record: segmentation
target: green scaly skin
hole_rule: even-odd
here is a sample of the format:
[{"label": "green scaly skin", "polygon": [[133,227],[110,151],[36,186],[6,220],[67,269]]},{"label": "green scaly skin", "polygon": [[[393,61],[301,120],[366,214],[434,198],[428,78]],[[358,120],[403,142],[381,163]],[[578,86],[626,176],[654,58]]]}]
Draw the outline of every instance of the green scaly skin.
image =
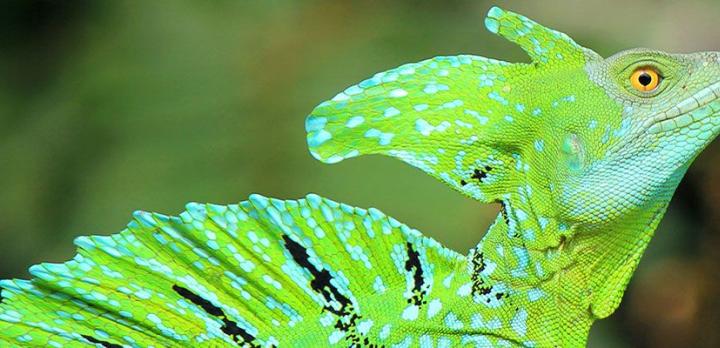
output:
[{"label": "green scaly skin", "polygon": [[[643,49],[624,51],[606,60],[567,37],[516,14],[493,7],[486,18],[486,28],[521,46],[531,57],[532,63],[510,63],[472,56],[438,57],[377,74],[318,106],[307,119],[308,143],[314,157],[330,163],[365,154],[384,154],[402,159],[477,201],[502,204],[503,210],[477,247],[464,257],[376,210],[356,208],[311,195],[303,199],[283,201],[255,195],[237,205],[192,204],[178,217],[138,212],[126,230],[110,237],[78,237],[79,255],[67,263],[32,266],[33,280],[1,280],[0,344],[14,346],[99,346],[103,347],[220,346],[271,347],[279,346],[434,347],[474,346],[583,347],[592,323],[611,314],[618,306],[625,289],[678,184],[691,162],[720,131],[720,57],[719,53],[671,54]],[[632,88],[630,76],[638,67],[652,67],[663,76],[658,88],[649,93]]]}]

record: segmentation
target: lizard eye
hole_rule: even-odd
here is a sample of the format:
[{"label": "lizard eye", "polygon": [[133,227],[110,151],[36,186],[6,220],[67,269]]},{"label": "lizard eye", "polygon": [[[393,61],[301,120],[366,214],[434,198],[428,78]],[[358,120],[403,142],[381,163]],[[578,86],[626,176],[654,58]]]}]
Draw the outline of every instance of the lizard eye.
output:
[{"label": "lizard eye", "polygon": [[633,73],[630,78],[632,87],[641,92],[651,92],[655,90],[658,86],[662,78],[658,71],[652,67],[645,66],[636,69]]}]

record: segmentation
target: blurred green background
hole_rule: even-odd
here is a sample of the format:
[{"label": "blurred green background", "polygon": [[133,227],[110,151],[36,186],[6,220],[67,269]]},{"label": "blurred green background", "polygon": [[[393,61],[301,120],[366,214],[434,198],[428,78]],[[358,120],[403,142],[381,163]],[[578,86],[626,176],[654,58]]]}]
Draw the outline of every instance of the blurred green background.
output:
[{"label": "blurred green background", "polygon": [[[117,1],[28,1],[2,1],[0,12],[0,277],[27,277],[27,266],[43,261],[64,261],[73,255],[72,239],[77,235],[108,234],[122,229],[135,209],[177,214],[188,201],[227,203],[238,202],[254,192],[282,198],[299,198],[310,191],[360,207],[374,206],[463,253],[480,239],[498,208],[480,205],[454,192],[419,171],[390,158],[368,157],[328,166],[313,160],[305,148],[304,117],[317,103],[376,72],[436,55],[467,53],[514,61],[528,60],[518,48],[483,30],[483,17],[492,2],[484,1]],[[593,327],[590,338],[591,347],[720,347],[720,184],[720,145],[714,144],[698,159],[682,184],[617,313]],[[642,46],[674,51],[720,50],[720,30],[716,29],[720,6],[717,1],[609,1],[593,3],[570,1],[510,1],[495,3],[565,32],[605,57],[627,47]]]}]

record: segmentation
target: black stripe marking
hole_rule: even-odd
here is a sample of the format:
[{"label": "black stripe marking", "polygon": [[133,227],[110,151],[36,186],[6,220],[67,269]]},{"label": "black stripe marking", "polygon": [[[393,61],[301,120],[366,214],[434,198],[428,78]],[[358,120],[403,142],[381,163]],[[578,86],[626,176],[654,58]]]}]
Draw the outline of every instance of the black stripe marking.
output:
[{"label": "black stripe marking", "polygon": [[421,288],[424,282],[423,271],[419,258],[419,253],[415,250],[410,242],[406,242],[408,258],[405,264],[405,268],[407,272],[413,271],[413,289],[412,291],[414,295],[408,299],[408,302],[419,306],[426,303],[424,297],[427,292]]},{"label": "black stripe marking", "polygon": [[508,227],[510,224],[510,222],[508,214],[508,208],[507,203],[503,200],[500,201],[501,206],[500,208],[500,212],[503,218],[503,219]]},{"label": "black stripe marking", "polygon": [[1,286],[0,289],[0,304],[2,304],[4,299],[4,296],[3,298],[2,294],[4,290]]},{"label": "black stripe marking", "polygon": [[485,268],[486,266],[484,258],[484,253],[479,251],[479,253],[475,250],[472,257],[471,262],[473,270],[471,275],[472,285],[472,293],[475,295],[486,295],[492,292],[492,286],[484,286],[484,280],[480,277],[481,273]]},{"label": "black stripe marking", "polygon": [[[349,298],[340,293],[338,289],[331,284],[332,276],[328,270],[316,268],[309,260],[309,256],[306,249],[287,235],[282,236],[286,248],[295,262],[310,273],[313,278],[310,283],[311,288],[316,292],[321,294],[325,299],[326,303],[323,307],[323,310],[333,313],[339,317],[334,326],[336,328],[347,333],[344,338],[349,343],[351,347],[361,347],[378,348],[383,347],[373,343],[366,337],[362,337],[357,330],[357,321],[363,317],[356,313],[352,303]],[[340,308],[337,309],[331,305],[334,302],[338,303]]]},{"label": "black stripe marking", "polygon": [[294,261],[302,267],[310,272],[313,278],[310,284],[313,290],[323,295],[328,303],[335,301],[339,303],[341,308],[338,310],[329,305],[323,308],[336,315],[347,315],[351,313],[348,310],[352,305],[351,301],[345,296],[334,286],[330,282],[332,278],[331,274],[326,269],[319,270],[309,262],[309,256],[306,249],[298,243],[293,240],[286,235],[282,235],[286,247],[292,256]]},{"label": "black stripe marking", "polygon": [[88,335],[81,335],[83,338],[90,342],[95,344],[99,344],[104,347],[107,348],[123,348],[123,346],[105,341],[100,340]]},{"label": "black stripe marking", "polygon": [[228,335],[237,343],[241,345],[246,344],[253,348],[260,347],[258,344],[254,343],[255,337],[251,335],[246,331],[238,326],[235,322],[230,320],[225,314],[222,309],[214,305],[207,300],[197,295],[191,291],[183,287],[177,285],[173,285],[172,289],[182,297],[189,300],[196,305],[202,308],[206,312],[211,315],[220,318],[223,323],[221,330]]}]

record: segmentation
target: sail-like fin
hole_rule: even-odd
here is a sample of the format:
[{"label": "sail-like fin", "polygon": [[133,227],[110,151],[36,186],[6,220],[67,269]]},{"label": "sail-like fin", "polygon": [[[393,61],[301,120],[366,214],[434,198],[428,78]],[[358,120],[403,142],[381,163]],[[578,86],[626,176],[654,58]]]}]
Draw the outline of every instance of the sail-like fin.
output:
[{"label": "sail-like fin", "polygon": [[[375,209],[360,209],[312,195],[304,199],[283,201],[254,195],[248,201],[228,206],[192,204],[178,218],[138,211],[126,230],[111,236],[78,237],[79,254],[72,260],[61,264],[42,264],[31,267],[32,280],[3,280],[0,310],[0,342],[4,346],[70,347],[75,346],[134,347],[204,346],[283,347],[327,345],[348,346],[357,342],[376,347],[404,340],[408,331],[398,329],[397,318],[411,320],[419,315],[432,318],[440,309],[429,304],[446,289],[438,284],[463,265],[465,258]],[[432,327],[433,321],[423,321],[423,327]],[[442,316],[437,316],[435,325],[442,325]]]}]

